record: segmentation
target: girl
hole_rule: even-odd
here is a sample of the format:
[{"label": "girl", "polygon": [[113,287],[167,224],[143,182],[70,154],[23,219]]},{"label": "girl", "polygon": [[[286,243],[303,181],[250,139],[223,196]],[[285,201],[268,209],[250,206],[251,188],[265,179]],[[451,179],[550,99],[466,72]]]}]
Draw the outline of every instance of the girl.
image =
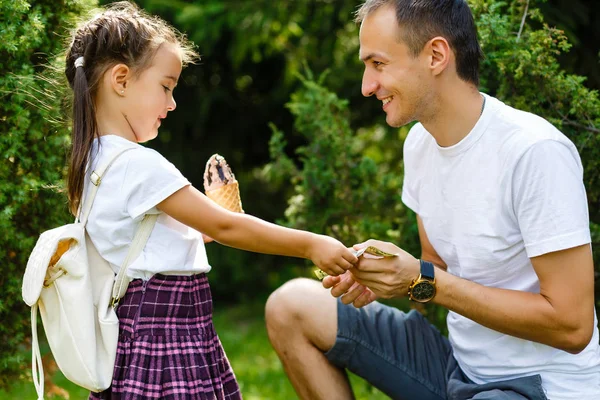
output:
[{"label": "girl", "polygon": [[120,334],[112,386],[104,392],[91,394],[90,399],[239,399],[241,395],[233,373],[212,324],[212,302],[206,274],[210,269],[201,232],[221,243],[238,248],[258,252],[308,258],[328,274],[340,275],[358,260],[342,243],[329,237],[281,227],[244,214],[230,212],[214,204],[188,182],[176,168],[158,153],[138,144],[156,138],[162,120],[177,106],[172,96],[183,66],[196,56],[190,43],[159,18],[149,16],[129,2],[114,4],[76,30],[66,54],[66,75],[74,93],[72,147],[68,176],[68,192],[70,208],[75,214],[89,189],[90,171],[124,149],[134,148],[117,158],[100,185],[87,225],[87,232],[101,255],[117,269],[125,257],[137,227],[145,214],[160,214],[143,252],[128,268],[128,275],[133,279],[117,310],[120,322]]}]

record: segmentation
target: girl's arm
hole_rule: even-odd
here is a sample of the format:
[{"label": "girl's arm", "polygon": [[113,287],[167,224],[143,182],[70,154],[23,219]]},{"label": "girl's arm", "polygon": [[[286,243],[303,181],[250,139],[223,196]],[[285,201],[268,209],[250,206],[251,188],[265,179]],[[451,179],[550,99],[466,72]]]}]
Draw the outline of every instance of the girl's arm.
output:
[{"label": "girl's arm", "polygon": [[184,224],[189,226],[209,236],[218,242],[235,248],[262,253],[298,257],[310,259],[321,269],[329,274],[338,275],[353,266],[357,259],[352,252],[337,240],[330,237],[305,231],[287,228],[270,223],[246,214],[231,212],[219,206],[209,199],[202,193],[190,185],[179,190],[157,205],[158,209]]}]

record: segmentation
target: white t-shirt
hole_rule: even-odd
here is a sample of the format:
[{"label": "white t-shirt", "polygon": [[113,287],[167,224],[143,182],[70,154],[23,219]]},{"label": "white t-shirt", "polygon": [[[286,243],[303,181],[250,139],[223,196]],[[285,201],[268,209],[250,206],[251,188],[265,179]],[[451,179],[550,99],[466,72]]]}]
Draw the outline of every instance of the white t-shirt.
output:
[{"label": "white t-shirt", "polygon": [[131,243],[142,219],[145,214],[160,214],[145,247],[138,258],[128,267],[127,275],[133,278],[149,279],[153,274],[186,275],[207,272],[211,269],[207,257],[201,233],[160,212],[155,206],[175,192],[190,184],[177,168],[156,151],[142,146],[115,135],[101,136],[99,147],[97,138],[94,142],[91,152],[93,162],[85,181],[84,193],[87,195],[90,183],[89,174],[99,163],[104,164],[123,148],[135,148],[124,153],[114,162],[101,181],[87,224],[87,232],[102,257],[108,261],[117,273],[127,254]]},{"label": "white t-shirt", "polygon": [[[456,145],[441,148],[420,123],[411,129],[404,146],[405,175],[402,196],[403,202],[420,216],[429,240],[452,274],[487,286],[539,293],[539,281],[530,261],[531,257],[590,243],[589,220],[581,160],[573,143],[547,121],[535,115],[514,109],[487,95],[485,110],[471,132]],[[492,382],[540,373],[548,399],[600,399],[600,352],[598,328],[586,349],[575,355],[541,344],[521,339],[492,330],[454,312],[450,312],[447,321],[454,356],[467,376],[476,383]]]}]

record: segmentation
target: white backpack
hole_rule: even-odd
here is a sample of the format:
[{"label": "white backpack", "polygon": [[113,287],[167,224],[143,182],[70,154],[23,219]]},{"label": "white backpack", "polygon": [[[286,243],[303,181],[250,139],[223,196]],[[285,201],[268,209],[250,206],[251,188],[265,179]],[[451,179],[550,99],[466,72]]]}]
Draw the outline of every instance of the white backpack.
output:
[{"label": "white backpack", "polygon": [[127,266],[139,256],[153,228],[157,215],[145,215],[136,233],[126,257],[116,278],[110,264],[101,257],[86,232],[85,226],[97,191],[103,177],[114,161],[129,148],[118,153],[105,165],[91,172],[91,191],[74,223],[52,229],[41,234],[29,258],[23,280],[22,293],[23,299],[31,308],[32,342],[32,373],[38,399],[44,399],[44,376],[37,334],[37,310],[39,309],[49,346],[58,366],[67,379],[91,391],[98,392],[108,388],[111,384],[116,354],[119,328],[119,323],[115,310],[119,300],[125,294],[129,281],[126,274]]}]

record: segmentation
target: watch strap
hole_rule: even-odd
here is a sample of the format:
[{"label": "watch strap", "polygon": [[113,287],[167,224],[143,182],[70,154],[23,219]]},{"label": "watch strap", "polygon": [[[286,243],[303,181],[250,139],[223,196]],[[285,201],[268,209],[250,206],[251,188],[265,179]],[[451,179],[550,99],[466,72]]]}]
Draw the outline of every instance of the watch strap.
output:
[{"label": "watch strap", "polygon": [[430,280],[434,280],[435,275],[434,273],[435,269],[434,265],[430,262],[422,260],[420,260],[420,264],[421,270],[420,272],[422,277]]}]

